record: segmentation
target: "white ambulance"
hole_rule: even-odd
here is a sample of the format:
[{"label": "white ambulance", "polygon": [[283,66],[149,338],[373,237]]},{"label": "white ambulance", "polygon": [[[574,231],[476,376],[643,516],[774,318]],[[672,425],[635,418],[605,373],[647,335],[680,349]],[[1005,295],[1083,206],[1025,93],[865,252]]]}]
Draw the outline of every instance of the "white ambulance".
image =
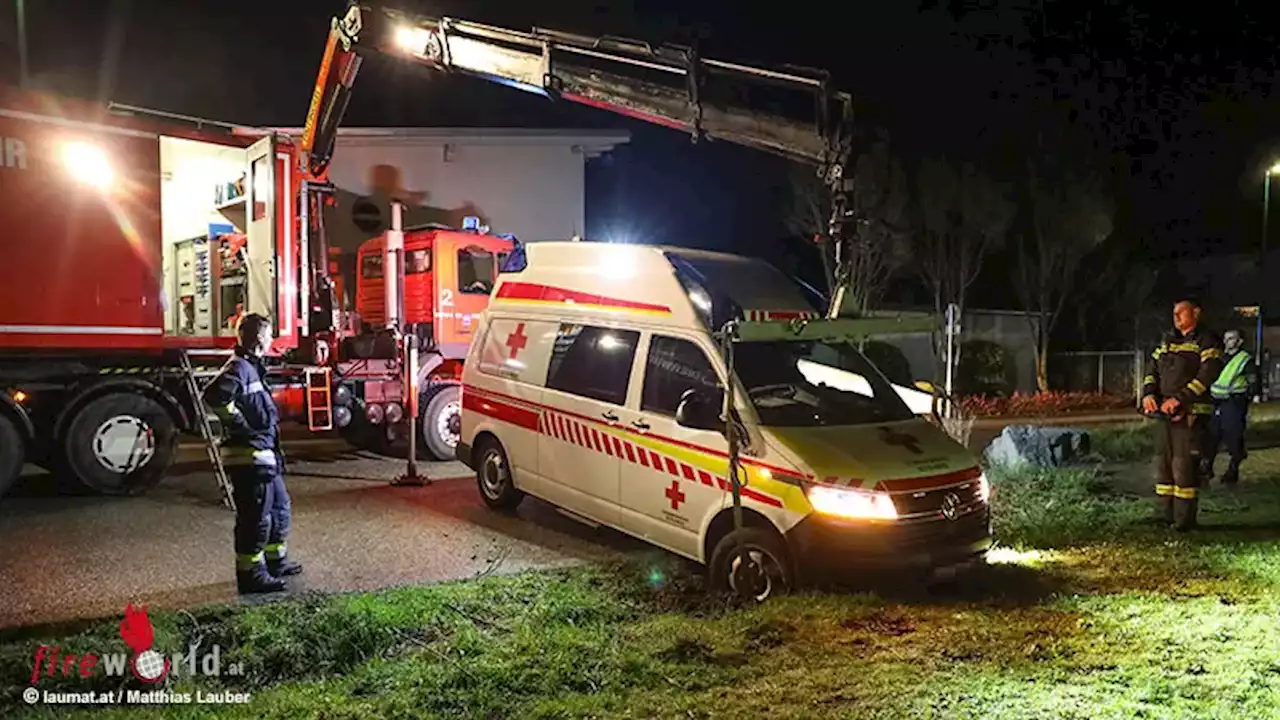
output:
[{"label": "white ambulance", "polygon": [[[900,395],[848,338],[862,321],[819,319],[793,282],[768,263],[738,256],[668,247],[570,241],[527,244],[513,254],[499,277],[464,364],[459,459],[476,471],[482,499],[493,508],[511,510],[529,493],[593,524],[607,525],[705,565],[716,588],[735,588],[739,540],[766,577],[756,585],[760,596],[782,591],[819,573],[875,566],[949,568],[980,560],[992,543],[986,482],[975,457],[936,426],[909,409]],[[732,387],[741,443],[744,530],[734,531],[723,404],[725,387]],[[732,318],[741,321],[730,374],[715,333]]]}]

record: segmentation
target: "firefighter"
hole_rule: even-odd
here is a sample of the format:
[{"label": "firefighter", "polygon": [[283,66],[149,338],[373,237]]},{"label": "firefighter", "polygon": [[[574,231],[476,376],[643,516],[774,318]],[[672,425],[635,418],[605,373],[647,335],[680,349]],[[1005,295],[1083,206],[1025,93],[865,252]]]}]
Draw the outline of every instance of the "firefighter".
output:
[{"label": "firefighter", "polygon": [[1203,439],[1213,408],[1207,391],[1222,371],[1222,343],[1216,336],[1200,326],[1201,309],[1198,303],[1187,298],[1176,302],[1173,309],[1173,329],[1153,353],[1149,371],[1144,380],[1142,407],[1146,414],[1162,413],[1163,421],[1158,423],[1154,464],[1156,493],[1161,503],[1161,519],[1180,532],[1195,528],[1200,484],[1199,459],[1204,443]]},{"label": "firefighter", "polygon": [[1223,370],[1210,388],[1214,409],[1203,457],[1203,474],[1208,478],[1213,478],[1213,466],[1220,445],[1225,445],[1230,458],[1229,466],[1220,480],[1223,485],[1233,487],[1237,484],[1240,463],[1247,457],[1244,439],[1250,398],[1259,393],[1257,367],[1251,355],[1243,349],[1243,339],[1239,330],[1227,330],[1223,336],[1225,350]]},{"label": "firefighter", "polygon": [[234,534],[237,586],[241,593],[263,593],[280,591],[286,587],[283,578],[301,572],[301,566],[287,558],[286,543],[291,521],[290,499],[284,483],[284,457],[279,444],[278,411],[266,382],[266,372],[262,358],[272,344],[273,333],[269,320],[253,312],[243,317],[237,329],[239,342],[234,356],[207,390],[204,399],[221,421],[224,429],[223,455],[231,478],[237,508]]}]

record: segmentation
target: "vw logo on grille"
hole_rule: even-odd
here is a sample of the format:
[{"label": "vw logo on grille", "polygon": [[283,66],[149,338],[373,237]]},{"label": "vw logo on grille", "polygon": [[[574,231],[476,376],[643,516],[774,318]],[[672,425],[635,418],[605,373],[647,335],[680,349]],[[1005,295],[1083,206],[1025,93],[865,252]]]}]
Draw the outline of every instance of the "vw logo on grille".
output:
[{"label": "vw logo on grille", "polygon": [[960,511],[961,501],[958,495],[953,492],[949,492],[944,497],[940,508],[943,517],[949,520],[955,520],[958,516]]}]

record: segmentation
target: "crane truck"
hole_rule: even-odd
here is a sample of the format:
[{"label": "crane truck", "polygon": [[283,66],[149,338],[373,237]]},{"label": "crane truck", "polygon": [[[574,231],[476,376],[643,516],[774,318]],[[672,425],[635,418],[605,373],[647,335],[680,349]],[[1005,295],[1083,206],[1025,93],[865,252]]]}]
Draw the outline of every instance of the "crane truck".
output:
[{"label": "crane truck", "polygon": [[[54,98],[6,95],[0,98],[0,153],[11,261],[0,269],[6,301],[0,310],[0,493],[12,483],[24,461],[60,468],[101,493],[141,493],[158,482],[174,458],[177,434],[197,428],[194,377],[215,373],[234,343],[233,319],[243,312],[263,312],[276,324],[276,394],[292,415],[318,431],[361,422],[389,427],[388,415],[403,415],[406,380],[420,388],[419,405],[437,413],[421,422],[426,446],[439,456],[456,442],[458,375],[469,325],[488,298],[473,294],[468,308],[449,309],[459,278],[436,274],[432,323],[404,323],[405,230],[396,219],[382,240],[386,311],[384,326],[356,337],[336,313],[324,217],[335,190],[327,178],[339,128],[366,53],[380,53],[689,133],[694,140],[723,140],[813,165],[832,193],[833,209],[827,239],[835,247],[836,279],[826,312],[830,318],[850,316],[850,253],[858,219],[845,169],[853,146],[851,95],[833,90],[827,73],[790,67],[775,69],[704,57],[694,48],[538,29],[527,32],[353,2],[333,18],[301,138],[296,139],[232,129],[221,133],[103,115],[100,109]],[[476,243],[472,274],[497,273],[499,252],[520,261],[521,247]],[[427,342],[416,382],[405,376],[398,347],[410,336]]]}]

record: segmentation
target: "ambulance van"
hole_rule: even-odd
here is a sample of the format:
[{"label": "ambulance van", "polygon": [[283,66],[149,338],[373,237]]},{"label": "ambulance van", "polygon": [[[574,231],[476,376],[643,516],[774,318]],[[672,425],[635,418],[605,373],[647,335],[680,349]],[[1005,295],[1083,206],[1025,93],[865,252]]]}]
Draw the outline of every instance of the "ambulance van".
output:
[{"label": "ambulance van", "polygon": [[[820,319],[790,280],[765,261],[672,247],[550,240],[517,248],[502,270],[464,365],[459,459],[475,471],[482,499],[492,508],[511,511],[528,493],[590,524],[609,526],[706,566],[712,586],[733,589],[740,540],[766,578],[754,584],[762,598],[815,577],[875,568],[946,570],[980,561],[992,544],[987,483],[975,457],[935,425],[912,411],[883,375],[838,330],[853,321]],[[732,389],[740,449],[744,528],[735,532],[723,407],[726,387]],[[731,373],[716,334],[731,319],[739,321],[745,341],[733,344]]]}]

